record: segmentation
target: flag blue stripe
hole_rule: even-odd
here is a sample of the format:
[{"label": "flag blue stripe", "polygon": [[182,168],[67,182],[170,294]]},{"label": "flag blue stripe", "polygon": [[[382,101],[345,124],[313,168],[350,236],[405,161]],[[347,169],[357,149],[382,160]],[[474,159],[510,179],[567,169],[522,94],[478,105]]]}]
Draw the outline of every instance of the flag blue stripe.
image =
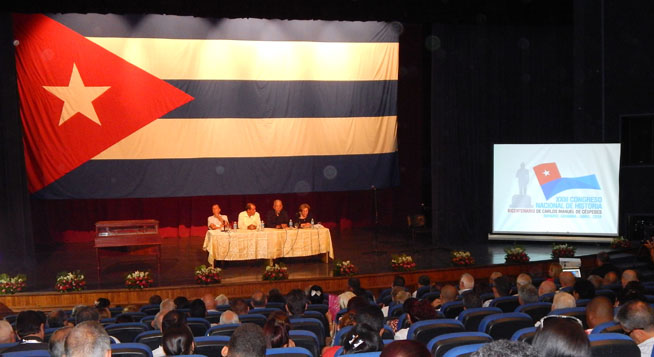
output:
[{"label": "flag blue stripe", "polygon": [[167,80],[167,82],[194,97],[194,100],[167,114],[162,118],[297,118],[320,117],[373,117],[397,115],[396,101],[397,93],[397,81],[238,81]]},{"label": "flag blue stripe", "polygon": [[571,189],[594,189],[599,190],[600,188],[599,184],[595,175],[590,175],[581,177],[573,178],[560,178],[541,185],[544,194],[547,200],[548,200],[555,195],[563,191]]},{"label": "flag blue stripe", "polygon": [[311,156],[256,158],[208,158],[186,159],[130,160],[91,160],[33,195],[42,199],[146,197],[173,197],[236,194],[260,194],[300,192],[365,190],[373,186],[382,188],[399,185],[398,155],[394,152],[385,154],[330,156]]}]

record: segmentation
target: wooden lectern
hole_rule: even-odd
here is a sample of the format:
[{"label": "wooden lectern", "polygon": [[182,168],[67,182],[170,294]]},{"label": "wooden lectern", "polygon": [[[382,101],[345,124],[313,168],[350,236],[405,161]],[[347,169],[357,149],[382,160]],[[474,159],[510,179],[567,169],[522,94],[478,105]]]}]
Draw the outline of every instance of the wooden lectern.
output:
[{"label": "wooden lectern", "polygon": [[131,220],[109,221],[100,221],[96,222],[96,233],[94,246],[96,250],[97,262],[98,285],[101,281],[101,255],[104,252],[127,250],[127,254],[142,254],[150,255],[153,249],[156,253],[157,263],[157,279],[161,279],[160,271],[161,245],[161,238],[158,232],[159,221],[151,219],[148,220]]}]

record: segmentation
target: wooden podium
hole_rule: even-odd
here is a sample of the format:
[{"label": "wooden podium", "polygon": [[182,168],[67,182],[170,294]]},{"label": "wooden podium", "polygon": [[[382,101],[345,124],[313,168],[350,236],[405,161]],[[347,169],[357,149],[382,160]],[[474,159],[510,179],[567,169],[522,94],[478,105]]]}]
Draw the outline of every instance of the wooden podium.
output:
[{"label": "wooden podium", "polygon": [[96,234],[94,244],[96,251],[98,284],[101,284],[101,254],[113,252],[113,253],[126,251],[126,254],[135,255],[151,255],[154,249],[157,261],[157,280],[161,279],[160,271],[161,245],[161,238],[158,232],[159,221],[151,219],[148,220],[131,220],[109,221],[100,221],[96,222]]}]

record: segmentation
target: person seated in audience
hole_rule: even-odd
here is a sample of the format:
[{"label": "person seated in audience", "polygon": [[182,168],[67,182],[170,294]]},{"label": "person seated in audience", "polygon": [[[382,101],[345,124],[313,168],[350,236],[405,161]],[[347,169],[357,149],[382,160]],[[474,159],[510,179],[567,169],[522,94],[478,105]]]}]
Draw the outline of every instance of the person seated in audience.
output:
[{"label": "person seated in audience", "polygon": [[256,206],[252,203],[247,203],[244,211],[240,212],[238,216],[238,228],[241,230],[254,230],[258,229],[261,223],[261,219],[259,214],[256,210]]},{"label": "person seated in audience", "polygon": [[614,271],[610,271],[604,275],[603,282],[603,286],[609,286],[609,287],[614,285],[617,284],[618,280],[618,274]]},{"label": "person seated in audience", "polygon": [[[13,330],[13,328],[9,322],[5,320],[0,320],[0,344],[4,344],[13,343],[16,341],[16,336]],[[0,349],[0,353],[2,352]]]},{"label": "person seated in audience", "polygon": [[199,299],[196,299],[191,302],[189,310],[189,317],[206,318],[207,314],[207,311],[206,306],[203,300]]},{"label": "person seated in audience", "polygon": [[212,216],[207,217],[207,225],[210,230],[222,229],[225,227],[229,227],[229,221],[227,216],[221,214],[221,207],[217,204],[212,204]]},{"label": "person seated in audience", "polygon": [[155,317],[152,322],[151,325],[155,330],[160,330],[162,329],[161,325],[163,318],[168,312],[173,310],[175,309],[175,305],[173,300],[169,299],[164,299],[160,304],[160,310],[155,316]]},{"label": "person seated in audience", "polygon": [[488,282],[489,286],[493,284],[494,279],[503,275],[501,272],[498,272],[496,271],[490,274]]},{"label": "person seated in audience", "polygon": [[474,277],[470,274],[469,273],[465,273],[461,275],[459,282],[459,289],[458,293],[461,294],[466,291],[474,289],[475,283]]},{"label": "person seated in audience", "polygon": [[109,308],[111,304],[109,299],[101,297],[102,298],[98,298],[94,303],[94,306],[98,309],[100,309]]},{"label": "person seated in audience", "polygon": [[125,306],[122,311],[122,313],[133,312],[137,312],[139,311],[139,307],[137,305],[131,304],[126,306]]},{"label": "person seated in audience", "polygon": [[529,284],[532,284],[532,279],[530,275],[526,273],[522,273],[518,275],[516,279],[516,285],[519,290],[519,287],[522,286]]},{"label": "person seated in audience", "polygon": [[623,288],[630,282],[634,281],[638,282],[639,280],[637,272],[633,270],[629,269],[624,271],[623,272],[621,278],[621,284]]},{"label": "person seated in audience", "polygon": [[163,352],[164,350],[166,356],[188,355],[194,353],[195,345],[192,332],[188,326],[178,326],[176,327],[172,327],[168,329],[163,333],[162,340]]},{"label": "person seated in audience", "polygon": [[72,328],[65,340],[65,357],[111,357],[110,337],[99,322],[89,320],[81,323]]},{"label": "person seated in audience", "polygon": [[554,298],[552,304],[551,311],[567,308],[572,308],[576,307],[576,301],[574,297],[570,294],[566,292],[559,292],[554,295]]},{"label": "person seated in audience", "polygon": [[205,305],[205,309],[207,313],[212,312],[217,312],[215,299],[213,295],[209,293],[208,293],[204,295],[203,294],[202,301]]},{"label": "person seated in audience", "polygon": [[266,217],[265,223],[267,227],[279,229],[283,229],[288,227],[289,218],[287,212],[283,209],[283,205],[281,200],[277,199],[273,203],[272,210],[268,211],[265,217]]},{"label": "person seated in audience", "polygon": [[[511,282],[506,276],[502,276],[495,279],[492,286],[492,291],[495,298],[503,297],[505,296],[509,296],[511,292]],[[483,307],[489,307],[493,299],[489,299],[491,300],[487,300],[483,303]]]},{"label": "person seated in audience", "polygon": [[613,265],[610,261],[610,257],[606,252],[602,251],[597,254],[595,261],[596,266],[592,271],[591,269],[590,275],[596,275],[601,277],[605,276],[608,272],[612,271],[615,272],[619,272],[619,269]]},{"label": "person seated in audience", "polygon": [[161,304],[162,300],[162,296],[156,294],[149,297],[148,305],[157,305]]},{"label": "person seated in audience", "polygon": [[561,274],[562,270],[562,266],[557,262],[550,263],[550,264],[548,268],[548,279],[546,280],[554,282],[555,284],[559,282],[559,275]]},{"label": "person seated in audience", "polygon": [[405,288],[406,282],[405,283],[405,278],[400,275],[395,275],[394,278],[392,285],[391,284],[391,289],[394,287],[398,287]]},{"label": "person seated in audience", "polygon": [[289,336],[289,332],[291,328],[291,324],[287,314],[282,311],[277,311],[270,314],[263,328],[263,331],[270,348],[295,347],[295,343]]},{"label": "person seated in audience", "polygon": [[110,312],[109,308],[101,308],[103,309],[98,309],[99,319],[111,318],[111,310]]},{"label": "person seated in audience", "polygon": [[[183,313],[177,310],[173,310],[166,313],[163,317],[161,325],[161,329],[162,333],[166,333],[169,329],[183,327],[188,328],[186,314]],[[156,349],[152,351],[153,357],[161,357],[166,355],[162,340],[162,344]]]},{"label": "person seated in audience", "polygon": [[296,216],[296,218],[298,222],[300,228],[310,228],[311,226],[311,221],[314,220],[313,216],[310,212],[310,206],[306,203],[304,203],[299,206],[299,211]]},{"label": "person seated in audience", "polygon": [[[382,337],[384,330],[384,318],[379,307],[367,303],[363,306],[358,307],[354,316],[355,322],[354,327],[344,338],[343,349],[345,354],[349,354],[367,352],[380,351],[383,346]],[[335,346],[323,348],[322,357],[331,357],[340,347],[336,341]],[[362,340],[356,340],[361,336]],[[371,336],[376,335],[377,337]]]},{"label": "person seated in audience", "polygon": [[473,290],[469,291],[467,291],[462,294],[462,300],[464,308],[465,309],[478,308],[482,307],[482,302],[480,296]]},{"label": "person seated in audience", "polygon": [[308,290],[306,293],[307,296],[310,304],[324,304],[325,302],[325,295],[323,292],[323,288],[317,285],[312,285]]},{"label": "person seated in audience", "polygon": [[595,297],[595,288],[591,282],[585,279],[579,278],[581,279],[577,279],[573,287],[573,295],[576,300],[583,299],[591,299]]},{"label": "person seated in audience", "polygon": [[643,286],[639,281],[633,281],[628,283],[624,288],[619,291],[618,296],[618,302],[617,300],[618,306],[623,305],[629,301],[633,300],[637,300],[646,301],[645,290]]},{"label": "person seated in audience", "polygon": [[68,326],[66,327],[62,327],[57,329],[50,337],[48,342],[50,355],[53,357],[63,357],[65,354],[65,340],[68,335],[72,330],[73,327]]},{"label": "person seated in audience", "polygon": [[133,318],[131,316],[123,314],[122,314],[116,317],[116,323],[128,323],[135,322]]},{"label": "person seated in audience", "polygon": [[253,308],[265,308],[267,303],[267,298],[266,294],[261,291],[256,291],[258,292],[253,293],[251,297],[251,304]]},{"label": "person seated in audience", "polygon": [[268,302],[282,303],[286,303],[285,298],[283,294],[278,290],[280,289],[272,288],[274,289],[270,289],[267,295],[268,295]]},{"label": "person seated in audience", "polygon": [[589,335],[593,328],[600,324],[608,322],[613,321],[613,311],[614,313],[613,305],[609,298],[602,296],[596,296],[587,304],[586,309],[586,318],[587,326],[589,327],[586,331]]},{"label": "person seated in audience", "polygon": [[219,325],[232,324],[239,324],[240,322],[238,315],[234,312],[230,310],[226,310],[221,315],[220,314]]},{"label": "person seated in audience", "polygon": [[[425,320],[429,320],[439,318],[436,312],[429,302],[424,300],[412,301],[416,298],[409,298],[405,303],[406,306],[408,302],[407,314],[406,318],[409,325],[416,322]],[[406,339],[409,328],[400,329],[395,333],[394,340],[402,340]]]},{"label": "person seated in audience", "polygon": [[448,284],[441,288],[440,297],[433,300],[431,304],[439,312],[443,304],[456,300],[457,294],[457,289],[453,286]]},{"label": "person seated in audience", "polygon": [[601,276],[595,275],[589,275],[587,279],[588,281],[592,283],[595,288],[595,290],[601,289],[603,281],[603,279]]},{"label": "person seated in audience", "polygon": [[561,290],[565,291],[564,289],[573,287],[576,281],[575,277],[571,272],[567,271],[566,272],[562,272],[559,274],[560,288],[560,292]]},{"label": "person seated in audience", "polygon": [[216,296],[215,300],[217,306],[229,305],[230,304],[229,300],[227,296],[223,294],[219,294],[221,295]]},{"label": "person seated in audience", "polygon": [[538,298],[539,298],[537,289],[531,284],[526,284],[518,287],[518,301],[520,305],[523,305],[538,302]]},{"label": "person seated in audience", "polygon": [[[402,287],[394,287],[391,293],[391,304],[402,304],[409,298],[411,298],[411,294],[408,292]],[[388,318],[388,313],[390,308],[390,304],[389,306],[383,306],[382,308],[382,312],[386,318],[387,316]]]},{"label": "person seated in audience", "polygon": [[431,357],[430,351],[426,348],[424,344],[414,340],[398,340],[384,346],[380,357]]},{"label": "person seated in audience", "polygon": [[532,342],[532,348],[537,351],[539,356],[548,357],[591,357],[591,352],[590,343],[586,334],[583,329],[583,325],[581,321],[573,317],[547,316],[539,321],[536,333]]},{"label": "person seated in audience", "polygon": [[556,292],[556,286],[554,282],[550,280],[545,280],[540,284],[538,292],[539,296],[539,297],[544,295],[547,294]]},{"label": "person seated in audience", "polygon": [[224,357],[265,357],[267,344],[265,336],[261,327],[255,324],[251,324],[247,323],[240,326],[236,329],[230,338],[228,344],[222,349],[221,354]]},{"label": "person seated in audience", "polygon": [[640,300],[631,300],[623,305],[618,311],[615,319],[621,326],[625,332],[638,346],[641,352],[641,356],[651,356],[654,345],[654,311],[650,305]]},{"label": "person seated in audience", "polygon": [[186,297],[182,296],[179,296],[174,299],[175,307],[177,309],[184,309],[189,308],[190,302]]},{"label": "person seated in audience", "polygon": [[425,288],[422,290],[428,291],[431,284],[429,276],[425,275],[421,275],[418,279],[418,286],[414,292],[412,293],[412,297],[419,298],[421,297],[416,295],[421,288]]},{"label": "person seated in audience", "polygon": [[361,287],[360,281],[357,277],[352,277],[348,279],[348,289],[358,296],[362,296],[367,298],[372,301],[374,301],[374,299],[365,289]]},{"label": "person seated in audience", "polygon": [[511,341],[503,339],[499,340],[493,341],[482,346],[475,352],[470,355],[472,357],[535,357],[539,356],[536,350],[532,348],[532,346],[525,342],[521,341]]},{"label": "person seated in audience", "polygon": [[63,327],[67,318],[65,311],[61,310],[54,310],[49,313],[47,319],[47,324],[48,328],[54,328]]},{"label": "person seated in audience", "polygon": [[249,306],[244,300],[239,298],[234,300],[230,303],[230,309],[234,312],[239,315],[244,315],[248,313],[249,311]]},{"label": "person seated in audience", "polygon": [[97,308],[89,306],[83,306],[76,309],[75,316],[75,326],[82,322],[87,321],[99,321],[99,314]]}]

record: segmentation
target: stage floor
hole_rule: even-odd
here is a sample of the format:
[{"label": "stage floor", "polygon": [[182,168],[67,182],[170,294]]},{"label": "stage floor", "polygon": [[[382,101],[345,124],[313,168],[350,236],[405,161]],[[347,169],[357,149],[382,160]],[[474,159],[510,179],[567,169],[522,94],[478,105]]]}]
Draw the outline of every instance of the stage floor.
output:
[{"label": "stage floor", "polygon": [[[52,291],[57,273],[62,271],[81,270],[86,276],[89,289],[110,289],[123,287],[125,275],[131,271],[144,269],[156,272],[156,256],[136,256],[124,255],[113,257],[102,257],[102,286],[98,285],[96,269],[96,255],[93,243],[89,242],[38,248],[36,253],[37,263],[26,272],[28,279],[27,292]],[[450,249],[430,246],[430,236],[416,236],[416,243],[412,244],[409,232],[380,232],[375,242],[373,231],[368,229],[356,229],[343,232],[331,231],[336,260],[350,260],[360,269],[359,274],[390,272],[390,260],[393,255],[404,253],[411,255],[416,263],[418,270],[450,267]],[[202,251],[203,237],[163,239],[161,262],[161,279],[155,277],[155,285],[170,286],[193,284],[194,267],[207,263],[207,253]],[[326,264],[322,263],[319,256],[279,259],[289,267],[290,279],[318,277],[328,277],[332,275],[333,262]],[[224,283],[260,282],[265,260],[254,261],[226,262],[222,265]],[[512,244],[511,242],[494,242],[472,245],[463,243],[459,246],[451,246],[447,248],[471,250],[477,265],[504,264],[504,248]],[[550,260],[551,244],[545,243],[521,243],[526,249],[532,261]],[[577,249],[577,256],[591,255],[610,248],[608,244],[587,243],[589,244],[574,244]],[[9,268],[8,273],[20,273]]]}]

